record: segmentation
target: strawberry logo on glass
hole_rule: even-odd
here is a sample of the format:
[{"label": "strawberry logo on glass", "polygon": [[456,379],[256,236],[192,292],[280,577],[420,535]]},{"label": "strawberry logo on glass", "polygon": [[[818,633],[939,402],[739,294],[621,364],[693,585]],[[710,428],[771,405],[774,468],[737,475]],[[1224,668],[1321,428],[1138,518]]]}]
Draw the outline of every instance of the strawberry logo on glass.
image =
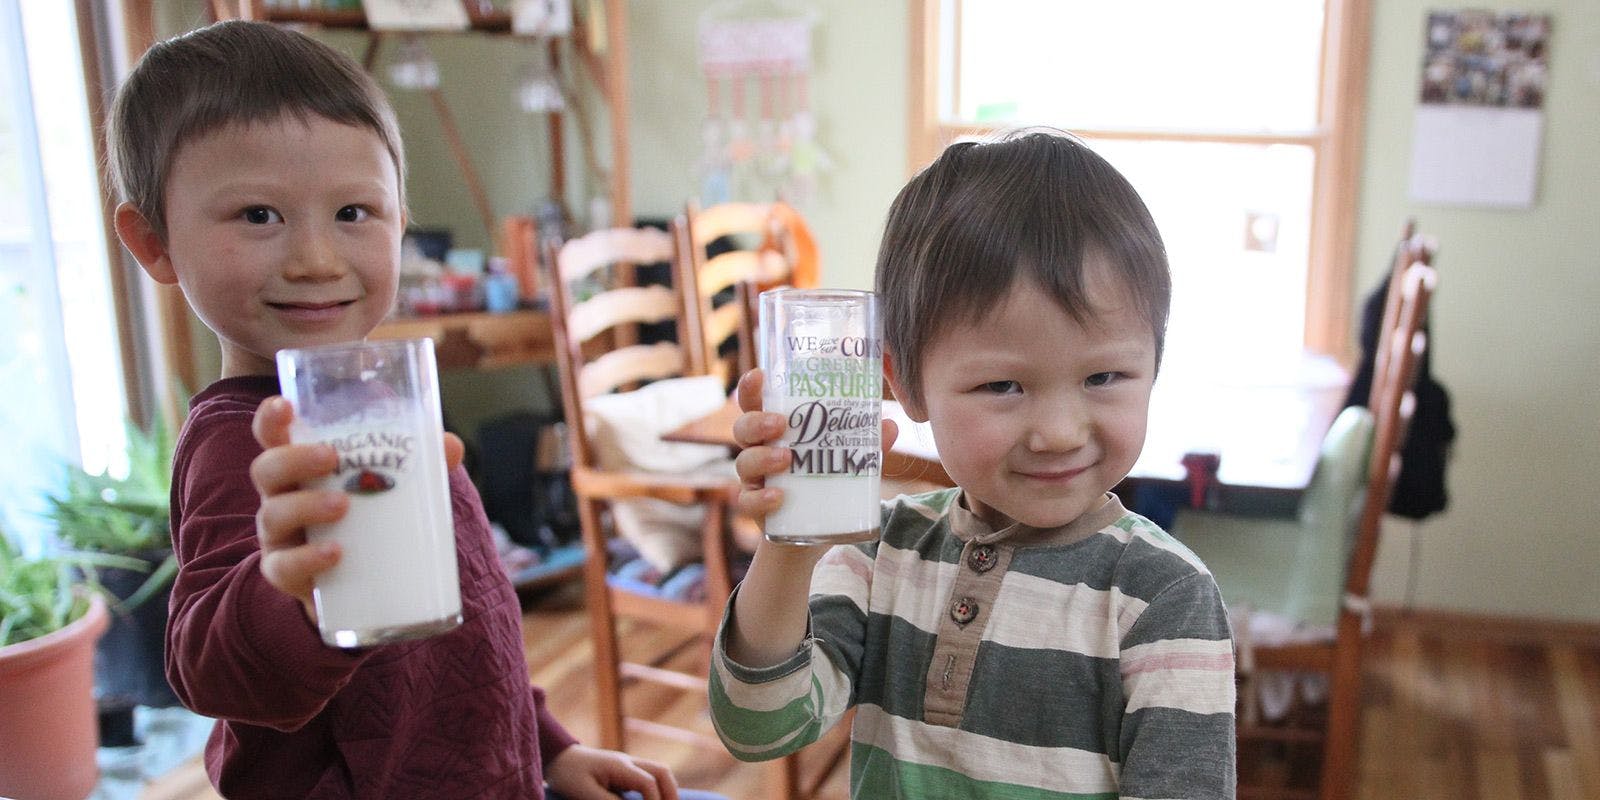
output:
[{"label": "strawberry logo on glass", "polygon": [[381,473],[365,469],[350,478],[345,487],[346,491],[357,494],[372,494],[384,492],[393,488],[395,484],[391,478]]}]

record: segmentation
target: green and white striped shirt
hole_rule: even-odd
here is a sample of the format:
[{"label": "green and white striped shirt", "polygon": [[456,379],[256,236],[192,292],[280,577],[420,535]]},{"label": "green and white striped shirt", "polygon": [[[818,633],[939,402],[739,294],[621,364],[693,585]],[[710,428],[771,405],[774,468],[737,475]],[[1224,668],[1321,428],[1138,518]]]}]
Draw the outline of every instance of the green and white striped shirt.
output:
[{"label": "green and white striped shirt", "polygon": [[753,761],[780,757],[814,741],[853,705],[857,710],[851,734],[852,798],[1058,800],[1064,798],[1233,798],[1235,785],[1234,660],[1226,613],[1213,577],[1190,551],[1148,520],[1126,511],[1113,494],[1101,508],[1062,528],[1043,530],[1017,525],[993,532],[961,503],[959,488],[885,502],[879,541],[835,547],[821,561],[812,579],[810,633],[793,658],[771,668],[751,669],[729,660],[723,647],[730,620],[725,618],[715,646],[710,686],[712,716],[725,745],[738,758]]}]

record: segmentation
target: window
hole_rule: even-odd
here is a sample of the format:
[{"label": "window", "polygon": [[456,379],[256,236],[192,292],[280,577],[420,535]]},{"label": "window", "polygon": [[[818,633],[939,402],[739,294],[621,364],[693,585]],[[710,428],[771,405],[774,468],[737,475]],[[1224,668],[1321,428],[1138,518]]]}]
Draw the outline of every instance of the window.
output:
[{"label": "window", "polygon": [[0,0],[0,221],[0,427],[7,435],[7,457],[0,460],[0,526],[20,537],[26,550],[38,549],[47,533],[39,513],[66,463],[80,463],[93,472],[123,470],[125,402],[115,317],[112,310],[99,196],[73,5],[55,0]]},{"label": "window", "polygon": [[1214,354],[1227,353],[1229,363],[1295,363],[1303,349],[1340,355],[1348,347],[1355,146],[1364,65],[1356,62],[1359,0],[1229,0],[1212,4],[1176,0],[982,0],[925,0],[915,5],[912,50],[914,91],[911,128],[913,170],[930,161],[944,143],[1019,125],[1044,124],[1077,132],[1130,179],[1149,205],[1167,244],[1175,288],[1165,369],[1215,369]]}]

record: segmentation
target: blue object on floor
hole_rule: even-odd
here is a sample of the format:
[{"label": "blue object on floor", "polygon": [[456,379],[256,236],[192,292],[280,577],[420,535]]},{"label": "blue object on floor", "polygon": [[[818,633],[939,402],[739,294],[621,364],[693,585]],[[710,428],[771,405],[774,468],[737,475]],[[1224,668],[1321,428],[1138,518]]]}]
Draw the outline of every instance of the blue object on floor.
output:
[{"label": "blue object on floor", "polygon": [[581,563],[585,557],[582,543],[573,543],[541,552],[540,562],[520,570],[510,579],[514,586],[532,583],[544,577]]},{"label": "blue object on floor", "polygon": [[99,783],[87,800],[135,800],[141,796],[149,783],[170,772],[201,753],[215,721],[193,713],[182,707],[154,708],[138,706],[134,714],[135,735],[141,744],[129,747],[104,747],[97,751],[97,762],[101,771]]}]

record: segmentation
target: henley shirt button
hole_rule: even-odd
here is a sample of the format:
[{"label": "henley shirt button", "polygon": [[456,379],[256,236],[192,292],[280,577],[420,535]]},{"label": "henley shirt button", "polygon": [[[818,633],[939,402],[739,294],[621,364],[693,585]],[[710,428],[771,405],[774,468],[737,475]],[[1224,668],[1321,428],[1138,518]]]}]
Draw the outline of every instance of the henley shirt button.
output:
[{"label": "henley shirt button", "polygon": [[988,543],[973,547],[969,552],[967,562],[970,568],[979,573],[983,573],[992,569],[997,563],[996,548]]},{"label": "henley shirt button", "polygon": [[979,604],[972,597],[965,597],[954,602],[950,611],[951,618],[959,625],[963,626],[974,620],[979,614]]}]

